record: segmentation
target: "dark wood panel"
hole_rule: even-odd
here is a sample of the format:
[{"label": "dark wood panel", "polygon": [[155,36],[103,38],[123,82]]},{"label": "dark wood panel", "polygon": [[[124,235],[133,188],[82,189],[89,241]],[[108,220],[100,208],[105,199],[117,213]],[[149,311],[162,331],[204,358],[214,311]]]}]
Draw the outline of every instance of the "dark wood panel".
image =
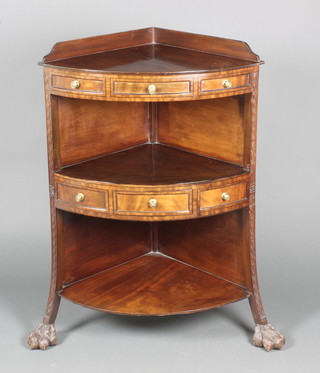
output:
[{"label": "dark wood panel", "polygon": [[245,172],[242,167],[223,162],[210,158],[201,156],[169,147],[157,144],[152,145],[148,144],[124,151],[108,155],[104,157],[75,165],[63,169],[59,174],[79,179],[103,181],[121,184],[154,185],[175,184],[202,181],[207,181],[244,174]]},{"label": "dark wood panel", "polygon": [[158,234],[159,244],[159,250],[163,253],[177,259],[209,272],[240,285],[245,285],[243,257],[247,251],[243,237],[243,213],[241,209],[235,211],[202,219],[194,220],[179,221],[167,223],[165,222],[158,223],[159,230]]},{"label": "dark wood panel", "polygon": [[190,33],[159,28],[155,28],[154,33],[154,40],[159,43],[181,47],[196,50],[207,51],[205,52],[215,53],[226,56],[230,56],[250,61],[259,62],[260,60],[259,56],[252,52],[247,43],[240,41],[211,36]]},{"label": "dark wood panel", "polygon": [[129,103],[126,105],[121,105],[121,103],[93,101],[77,99],[70,99],[59,97],[58,103],[59,111],[60,155],[61,159],[61,165],[63,166],[92,158],[122,149],[138,145],[147,141],[148,137],[147,104],[143,103]]},{"label": "dark wood panel", "polygon": [[151,247],[150,236],[150,227],[149,223],[140,223],[128,221],[122,221],[94,218],[82,215],[74,214],[67,212],[61,212],[62,217],[59,244],[59,254],[61,270],[61,283],[66,284],[76,281],[106,269],[112,267],[149,252]]},{"label": "dark wood panel", "polygon": [[206,72],[236,69],[251,66],[252,62],[220,55],[205,53],[198,51],[158,44],[149,44],[135,47],[87,55],[64,60],[51,62],[50,65],[59,67],[70,68],[85,69],[98,71],[130,73],[143,72],[144,74],[153,73],[169,73]]},{"label": "dark wood panel", "polygon": [[195,312],[216,307],[245,298],[247,294],[243,288],[217,278],[186,265],[159,255],[147,255],[72,285],[64,289],[61,296],[80,304],[97,309],[115,313],[141,315],[164,315]]},{"label": "dark wood panel", "polygon": [[[128,57],[118,58],[117,66],[129,64],[131,52],[135,53],[135,48],[148,44],[152,47],[157,47],[162,44],[180,49],[191,50],[185,53],[207,52],[209,59],[212,54],[220,55],[226,59],[231,58],[240,60],[237,64],[244,65],[261,63],[259,57],[251,51],[250,47],[245,42],[209,36],[150,27],[150,28],[135,30],[112,34],[79,39],[57,43],[53,48],[50,53],[43,58],[42,64],[61,65],[68,68],[68,59],[74,59],[80,56],[91,61],[90,69],[94,69],[94,59],[104,52],[130,48],[130,52],[126,51]],[[198,63],[201,65],[201,58]],[[60,60],[66,62],[58,62]],[[147,68],[144,72],[148,71]]]},{"label": "dark wood panel", "polygon": [[44,57],[42,63],[47,63],[55,60],[71,58],[72,57],[97,53],[108,50],[132,47],[138,45],[149,43],[153,41],[153,28],[147,28],[136,30],[117,33],[74,40],[56,43],[49,54]]},{"label": "dark wood panel", "polygon": [[245,133],[243,116],[244,108],[244,100],[243,96],[235,96],[226,98],[189,102],[179,102],[163,103],[158,106],[158,138],[159,142],[170,145],[230,162],[242,165],[244,160],[244,133]]}]

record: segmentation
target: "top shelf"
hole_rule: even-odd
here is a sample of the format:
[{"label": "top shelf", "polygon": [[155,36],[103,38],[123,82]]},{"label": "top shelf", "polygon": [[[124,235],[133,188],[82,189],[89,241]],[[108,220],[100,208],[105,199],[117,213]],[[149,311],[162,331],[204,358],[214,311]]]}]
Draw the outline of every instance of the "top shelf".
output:
[{"label": "top shelf", "polygon": [[49,54],[42,60],[42,65],[55,67],[114,73],[143,74],[169,74],[209,72],[238,69],[262,63],[257,55],[253,53],[246,43],[239,41],[157,28],[143,29],[64,42],[57,43]]},{"label": "top shelf", "polygon": [[134,47],[82,56],[63,60],[55,61],[49,64],[57,67],[72,68],[107,72],[110,73],[149,73],[156,74],[206,72],[236,69],[238,68],[252,66],[252,62],[229,57],[206,53],[175,47],[158,44],[150,44],[142,46]]}]

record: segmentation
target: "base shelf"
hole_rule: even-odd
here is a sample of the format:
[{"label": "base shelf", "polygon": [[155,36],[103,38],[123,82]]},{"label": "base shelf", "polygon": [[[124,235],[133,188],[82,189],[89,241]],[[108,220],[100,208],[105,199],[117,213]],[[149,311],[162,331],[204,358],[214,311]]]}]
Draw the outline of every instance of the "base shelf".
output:
[{"label": "base shelf", "polygon": [[189,313],[207,310],[246,298],[250,295],[244,288],[193,267],[160,254],[148,254],[67,286],[60,292],[60,296],[73,302],[95,309],[113,313],[136,315],[167,315]]}]

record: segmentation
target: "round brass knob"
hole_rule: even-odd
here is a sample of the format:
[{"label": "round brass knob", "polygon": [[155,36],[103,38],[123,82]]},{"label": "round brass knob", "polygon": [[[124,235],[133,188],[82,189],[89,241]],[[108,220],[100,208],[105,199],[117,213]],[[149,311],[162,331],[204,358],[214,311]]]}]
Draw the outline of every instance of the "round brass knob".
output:
[{"label": "round brass knob", "polygon": [[224,88],[228,89],[232,87],[232,83],[228,80],[227,79],[223,81],[223,84]]},{"label": "round brass knob", "polygon": [[221,197],[223,201],[229,201],[231,197],[229,193],[225,192],[223,193],[222,193]]},{"label": "round brass knob", "polygon": [[76,89],[80,87],[80,82],[77,80],[75,80],[71,82],[71,88]]},{"label": "round brass knob", "polygon": [[152,84],[150,85],[149,85],[147,89],[148,89],[149,94],[155,94],[157,89],[156,85]]},{"label": "round brass knob", "polygon": [[149,200],[149,206],[150,208],[154,208],[157,207],[158,203],[156,199],[153,198]]},{"label": "round brass knob", "polygon": [[81,202],[83,201],[85,197],[83,193],[78,193],[77,195],[76,193],[75,200],[77,202]]}]

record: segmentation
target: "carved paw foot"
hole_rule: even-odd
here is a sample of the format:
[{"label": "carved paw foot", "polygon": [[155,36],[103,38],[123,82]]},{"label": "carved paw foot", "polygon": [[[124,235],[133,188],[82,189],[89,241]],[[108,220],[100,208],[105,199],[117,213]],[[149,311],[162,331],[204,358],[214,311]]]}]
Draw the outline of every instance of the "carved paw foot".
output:
[{"label": "carved paw foot", "polygon": [[281,349],[282,347],[285,343],[285,337],[279,332],[271,325],[269,324],[265,324],[267,325],[256,325],[255,329],[255,333],[253,337],[253,344],[258,347],[264,347],[266,351],[270,351],[272,349]]},{"label": "carved paw foot", "polygon": [[40,323],[35,330],[31,332],[28,338],[28,343],[31,349],[35,349],[39,348],[43,350],[44,350],[49,346],[51,346],[56,345],[57,341],[56,334],[56,330],[54,325],[52,324],[48,324]]}]

